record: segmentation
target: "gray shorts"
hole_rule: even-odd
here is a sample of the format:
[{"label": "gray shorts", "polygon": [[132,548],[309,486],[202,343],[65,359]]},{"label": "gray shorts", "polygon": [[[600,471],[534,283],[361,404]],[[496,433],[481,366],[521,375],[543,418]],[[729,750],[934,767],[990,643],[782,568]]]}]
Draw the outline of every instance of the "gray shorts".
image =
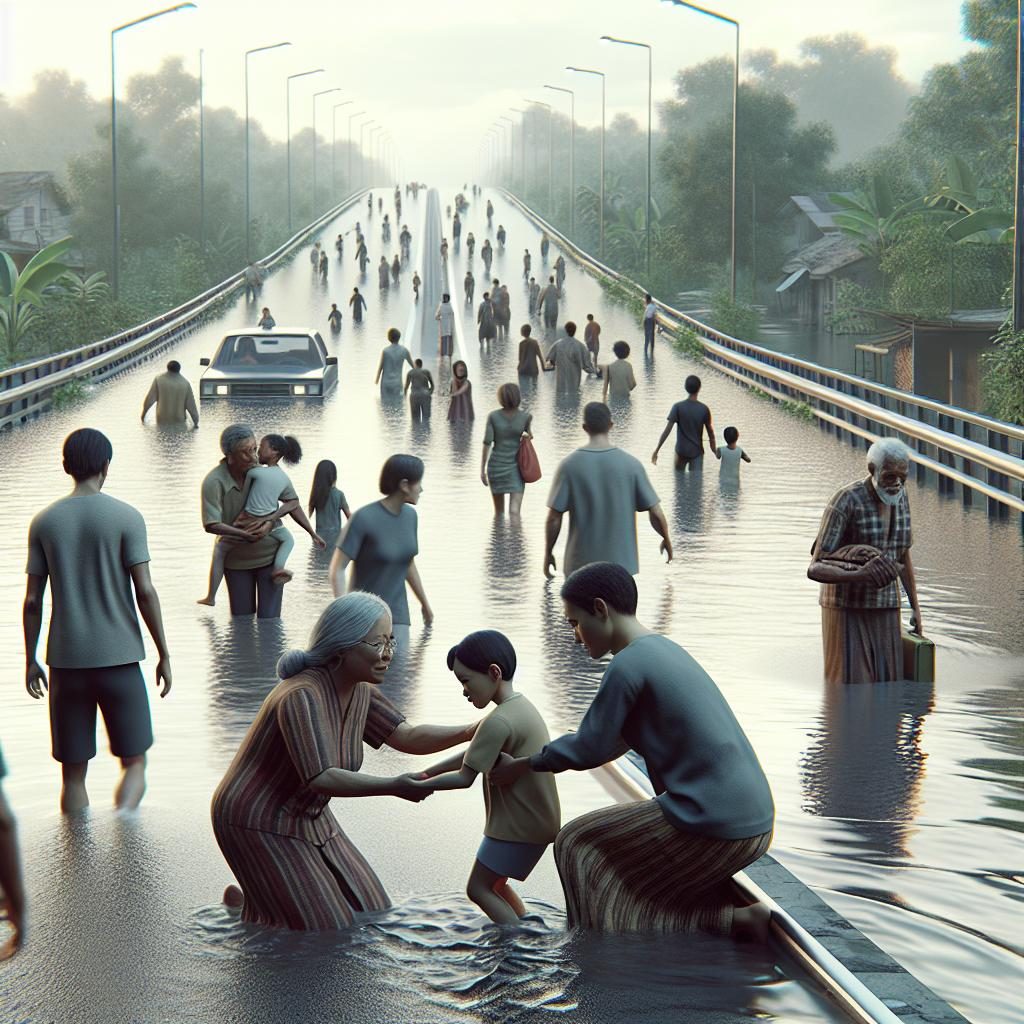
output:
[{"label": "gray shorts", "polygon": [[153,745],[153,736],[149,704],[143,676],[138,663],[92,668],[50,668],[49,703],[53,759],[63,763],[85,763],[96,755],[96,736],[97,706],[102,713],[112,755],[121,758],[140,756]]},{"label": "gray shorts", "polygon": [[502,840],[484,836],[475,858],[487,868],[499,876],[516,879],[522,881],[528,877],[547,849],[549,844],[541,844]]}]

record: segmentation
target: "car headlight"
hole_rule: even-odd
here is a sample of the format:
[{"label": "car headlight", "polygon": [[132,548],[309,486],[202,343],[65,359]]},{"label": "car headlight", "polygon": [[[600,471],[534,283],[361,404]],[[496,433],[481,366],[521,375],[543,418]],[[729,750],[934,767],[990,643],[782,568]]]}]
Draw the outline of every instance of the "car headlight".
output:
[{"label": "car headlight", "polygon": [[229,385],[225,384],[217,384],[215,393],[220,396],[225,396],[229,394]]},{"label": "car headlight", "polygon": [[292,395],[307,395],[307,386],[304,384],[292,384]]},{"label": "car headlight", "polygon": [[317,396],[321,394],[321,385],[318,383],[312,383],[307,386],[307,394],[313,396]]},{"label": "car headlight", "polygon": [[203,383],[201,393],[203,395],[209,396],[215,394],[215,386],[211,383]]}]

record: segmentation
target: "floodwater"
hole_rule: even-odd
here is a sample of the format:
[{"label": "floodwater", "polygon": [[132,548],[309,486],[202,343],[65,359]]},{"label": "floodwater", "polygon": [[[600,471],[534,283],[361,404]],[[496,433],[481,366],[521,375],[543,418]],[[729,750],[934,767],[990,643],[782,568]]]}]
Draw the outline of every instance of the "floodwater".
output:
[{"label": "floodwater", "polygon": [[[469,313],[463,329],[478,421],[468,430],[450,429],[440,395],[429,427],[413,429],[404,407],[383,410],[373,377],[387,327],[414,324],[410,270],[423,268],[425,200],[405,200],[415,262],[395,292],[375,288],[380,216],[367,223],[365,202],[323,232],[325,242],[362,219],[372,259],[368,279],[359,282],[349,234],[344,265],[332,260],[327,286],[313,280],[304,253],[266,282],[262,298],[280,323],[317,325],[339,358],[340,388],[322,404],[203,402],[201,430],[162,432],[137,420],[149,380],[170,354],[97,387],[82,405],[0,435],[8,519],[0,576],[9,611],[0,622],[0,643],[11,669],[0,693],[0,736],[11,772],[6,788],[19,817],[32,910],[29,948],[0,971],[0,1018],[18,1021],[533,1021],[557,1012],[570,1021],[828,1019],[827,1007],[767,955],[711,939],[612,939],[566,934],[561,895],[550,854],[521,888],[533,913],[518,933],[491,928],[462,895],[484,817],[479,788],[413,805],[391,799],[351,801],[334,809],[388,887],[396,907],[341,936],[280,936],[241,926],[217,904],[229,876],[209,829],[208,799],[273,680],[280,651],[300,643],[329,596],[327,561],[298,530],[282,621],[258,623],[194,604],[204,590],[211,542],[199,523],[199,484],[218,458],[218,431],[233,420],[299,437],[307,454],[291,476],[304,499],[318,458],[333,458],[352,508],[375,499],[378,468],[392,451],[416,451],[428,464],[420,506],[420,571],[436,617],[432,629],[414,621],[384,690],[413,721],[461,722],[468,707],[443,661],[448,647],[472,629],[495,625],[510,634],[520,656],[517,683],[541,709],[553,733],[575,727],[600,677],[560,617],[557,586],[541,574],[546,488],[558,460],[585,440],[579,425],[583,402],[600,397],[600,382],[584,381],[579,401],[557,402],[550,374],[527,397],[545,480],[527,489],[521,526],[497,519],[479,475],[482,429],[498,384],[515,378],[515,341],[480,352]],[[774,855],[974,1022],[1007,1023],[1021,1019],[1022,711],[1024,707],[1024,560],[1019,519],[995,520],[929,487],[911,482],[916,558],[926,630],[938,643],[937,683],[832,689],[822,685],[817,591],[804,574],[821,511],[833,490],[863,474],[863,455],[704,368],[704,393],[719,430],[733,423],[753,459],[738,490],[722,491],[715,466],[681,479],[671,467],[671,440],[650,475],[672,525],[676,561],[662,564],[656,535],[640,516],[640,618],[684,644],[716,679],[748,733],[771,781],[778,808]],[[117,764],[103,751],[92,764],[90,814],[72,822],[57,814],[59,771],[50,759],[46,709],[23,689],[19,611],[27,525],[33,512],[69,488],[60,466],[60,440],[82,424],[104,429],[115,449],[107,490],[144,511],[171,654],[175,688],[164,702],[152,696],[157,741],[150,755],[150,788],[139,814],[119,819],[109,808]],[[603,325],[602,354],[620,337],[630,341],[639,384],[631,406],[615,411],[614,438],[646,461],[691,364],[660,343],[656,360],[645,365],[638,326],[570,262],[563,311],[581,323],[591,311]],[[492,268],[512,288],[514,325],[526,318],[520,256],[528,246],[540,271],[539,232],[494,195],[510,241]],[[256,319],[241,299],[222,318],[172,347],[193,383],[222,333]],[[566,817],[609,802],[592,777],[566,773],[558,778]],[[386,749],[366,752],[365,770],[389,775],[420,763]],[[463,231],[477,237],[477,299],[485,288],[479,250],[485,236],[484,195],[471,206]],[[363,325],[352,325],[345,305],[354,283],[366,289],[369,308]],[[457,306],[466,265],[464,248],[450,257]],[[347,311],[340,336],[325,331],[331,301]],[[437,369],[434,341],[422,344],[426,364]]]}]

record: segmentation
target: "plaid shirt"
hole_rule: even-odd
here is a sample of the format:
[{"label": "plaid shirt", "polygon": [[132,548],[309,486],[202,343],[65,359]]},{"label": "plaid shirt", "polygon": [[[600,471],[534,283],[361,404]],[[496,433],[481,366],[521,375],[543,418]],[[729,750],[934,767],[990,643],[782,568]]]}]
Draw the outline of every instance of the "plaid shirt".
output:
[{"label": "plaid shirt", "polygon": [[[865,544],[876,548],[893,560],[901,563],[912,542],[909,503],[905,490],[901,495],[898,504],[892,507],[883,505],[874,493],[868,481],[864,480],[844,487],[833,496],[824,512],[816,544],[818,557],[852,544]],[[866,609],[900,608],[899,584],[898,580],[878,589],[872,583],[822,584],[819,602],[823,607]],[[890,517],[885,516],[885,511],[891,511]]]}]

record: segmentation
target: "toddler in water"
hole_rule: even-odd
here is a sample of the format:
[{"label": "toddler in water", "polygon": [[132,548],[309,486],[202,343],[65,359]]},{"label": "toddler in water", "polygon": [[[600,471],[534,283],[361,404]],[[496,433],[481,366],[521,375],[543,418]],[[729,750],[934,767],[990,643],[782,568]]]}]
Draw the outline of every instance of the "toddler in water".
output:
[{"label": "toddler in water", "polygon": [[510,878],[525,880],[560,830],[560,811],[554,775],[546,772],[527,772],[514,783],[503,787],[492,786],[486,775],[505,752],[513,757],[526,757],[539,752],[549,739],[548,729],[535,707],[520,693],[514,691],[512,681],[516,668],[516,654],[509,640],[500,631],[482,630],[470,634],[448,652],[447,664],[462,685],[464,695],[478,710],[495,703],[495,709],[481,722],[467,750],[429,768],[415,784],[432,791],[469,788],[479,773],[484,773],[486,820],[483,837],[467,885],[467,894],[494,923],[513,924],[527,912],[520,898],[508,884]]},{"label": "toddler in water", "polygon": [[[258,454],[260,464],[251,468],[246,475],[246,498],[243,512],[236,519],[232,525],[245,530],[267,520],[278,508],[283,494],[294,494],[289,476],[277,464],[282,460],[292,466],[300,461],[302,453],[300,444],[294,437],[271,434],[261,438]],[[214,606],[216,594],[223,579],[225,562],[228,553],[234,545],[246,542],[227,537],[219,537],[215,545],[210,572],[208,594],[196,603]],[[290,581],[293,574],[284,566],[295,543],[290,532],[278,519],[268,535],[279,543],[273,564],[272,580],[280,584]],[[301,508],[296,508],[291,514],[309,533],[318,547],[324,548],[327,544],[313,529]]]},{"label": "toddler in water", "polygon": [[741,460],[750,463],[751,459],[747,454],[737,443],[739,435],[737,428],[730,426],[725,429],[723,436],[726,442],[726,447],[719,446],[716,450],[716,454],[721,463],[720,470],[720,478],[739,481],[740,464]]}]

